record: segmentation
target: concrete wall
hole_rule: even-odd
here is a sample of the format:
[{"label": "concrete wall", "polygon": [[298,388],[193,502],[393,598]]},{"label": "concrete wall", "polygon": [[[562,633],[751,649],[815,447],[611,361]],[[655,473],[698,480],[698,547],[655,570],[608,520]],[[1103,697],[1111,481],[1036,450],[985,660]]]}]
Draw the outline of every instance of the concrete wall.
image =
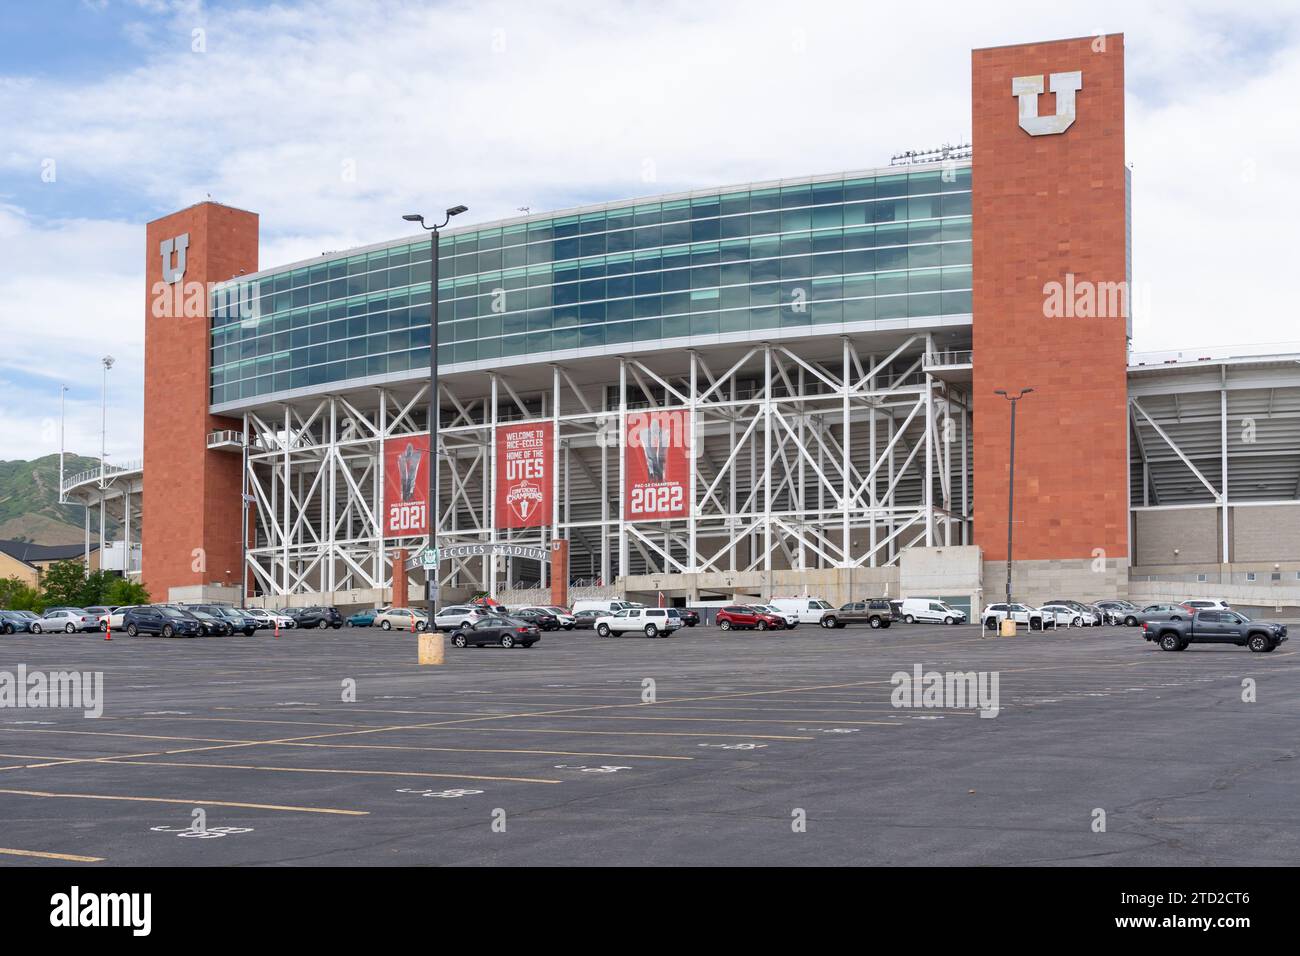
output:
[{"label": "concrete wall", "polygon": [[1134,512],[1134,565],[1187,565],[1215,563],[1221,559],[1221,520],[1219,508],[1208,506],[1204,508],[1197,508]]},{"label": "concrete wall", "polygon": [[974,614],[981,609],[983,561],[981,549],[977,546],[948,546],[928,548],[915,547],[905,550],[900,557],[900,597],[944,597],[967,596]]},{"label": "concrete wall", "polygon": [[1300,560],[1300,505],[1232,507],[1232,548],[1230,559],[1235,562]]},{"label": "concrete wall", "polygon": [[[1128,592],[1128,561],[1107,560],[1057,559],[1012,562],[1012,601],[1038,606],[1054,598],[1070,599],[1088,602],[1105,599],[1126,599]],[[983,566],[984,604],[1005,600],[1006,563],[1002,561],[985,561]]]}]

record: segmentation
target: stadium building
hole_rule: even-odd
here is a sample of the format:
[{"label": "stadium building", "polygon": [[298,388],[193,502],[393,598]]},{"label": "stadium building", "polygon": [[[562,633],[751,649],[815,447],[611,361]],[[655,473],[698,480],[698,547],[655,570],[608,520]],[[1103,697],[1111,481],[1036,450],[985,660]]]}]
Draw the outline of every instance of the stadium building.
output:
[{"label": "stadium building", "polygon": [[[1125,160],[1123,35],[1112,35],[973,51],[971,147],[882,168],[709,188],[443,230],[438,264],[439,488],[427,503],[431,291],[430,246],[425,233],[259,271],[257,215],[206,201],[148,224],[142,577],[156,597],[215,597],[274,605],[403,603],[422,599],[428,510],[435,514],[439,601],[488,593],[509,604],[621,595],[689,604],[807,594],[839,602],[868,595],[939,596],[970,607],[998,599],[1006,586],[1011,403],[997,393],[1034,389],[1016,404],[1013,570],[1017,599],[1188,596],[1190,589],[1298,577],[1300,564],[1280,553],[1275,529],[1300,527],[1299,382],[1292,359],[1129,365],[1130,182]],[[1243,416],[1258,423],[1248,447],[1235,440]]]}]

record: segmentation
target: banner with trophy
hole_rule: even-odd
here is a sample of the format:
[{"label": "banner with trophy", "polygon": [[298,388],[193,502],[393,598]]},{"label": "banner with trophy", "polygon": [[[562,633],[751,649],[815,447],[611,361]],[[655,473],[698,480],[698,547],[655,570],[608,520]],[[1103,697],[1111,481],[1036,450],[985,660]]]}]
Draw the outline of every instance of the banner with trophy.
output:
[{"label": "banner with trophy", "polygon": [[384,537],[428,535],[429,440],[427,435],[409,435],[387,439],[384,443]]},{"label": "banner with trophy", "polygon": [[628,521],[664,520],[688,517],[689,508],[691,419],[689,410],[678,409],[627,413],[625,434],[624,519]]},{"label": "banner with trophy", "polygon": [[553,464],[552,423],[548,421],[519,425],[498,427],[496,441],[496,488],[495,526],[499,529],[514,529],[540,527],[552,523]]}]

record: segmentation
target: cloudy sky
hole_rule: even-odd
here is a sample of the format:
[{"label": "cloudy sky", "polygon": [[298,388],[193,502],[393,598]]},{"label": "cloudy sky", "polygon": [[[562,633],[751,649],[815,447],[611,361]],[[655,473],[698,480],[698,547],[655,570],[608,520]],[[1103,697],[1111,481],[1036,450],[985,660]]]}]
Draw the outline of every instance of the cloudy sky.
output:
[{"label": "cloudy sky", "polygon": [[1300,206],[1300,125],[1293,92],[1300,87],[1300,7],[1292,2],[1047,3],[745,2],[365,2],[358,0],[268,3],[184,0],[52,0],[0,5],[0,458],[28,458],[57,451],[58,388],[67,383],[69,450],[98,454],[100,357],[111,353],[109,461],[134,459],[141,449],[144,222],[207,197],[261,213],[263,267],[405,233],[401,212],[468,203],[467,222],[658,192],[881,165],[904,149],[968,141],[970,48],[1110,32],[1126,33],[1128,154],[1134,177],[1135,350],[1218,349],[1300,342],[1286,286]]}]

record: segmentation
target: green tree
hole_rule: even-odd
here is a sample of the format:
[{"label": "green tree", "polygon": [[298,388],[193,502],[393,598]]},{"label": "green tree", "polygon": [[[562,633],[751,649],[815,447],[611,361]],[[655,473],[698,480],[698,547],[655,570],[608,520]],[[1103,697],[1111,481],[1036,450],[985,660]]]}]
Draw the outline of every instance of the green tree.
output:
[{"label": "green tree", "polygon": [[114,607],[148,604],[151,600],[149,593],[142,584],[120,577],[115,579],[105,588],[103,596],[103,604]]},{"label": "green tree", "polygon": [[36,590],[17,577],[0,578],[0,607],[17,610],[35,610],[39,604],[40,595]]},{"label": "green tree", "polygon": [[42,598],[45,606],[70,606],[77,607],[98,603],[99,592],[103,587],[102,578],[98,577],[103,572],[97,572],[87,578],[82,564],[73,560],[53,562],[42,575]]}]

